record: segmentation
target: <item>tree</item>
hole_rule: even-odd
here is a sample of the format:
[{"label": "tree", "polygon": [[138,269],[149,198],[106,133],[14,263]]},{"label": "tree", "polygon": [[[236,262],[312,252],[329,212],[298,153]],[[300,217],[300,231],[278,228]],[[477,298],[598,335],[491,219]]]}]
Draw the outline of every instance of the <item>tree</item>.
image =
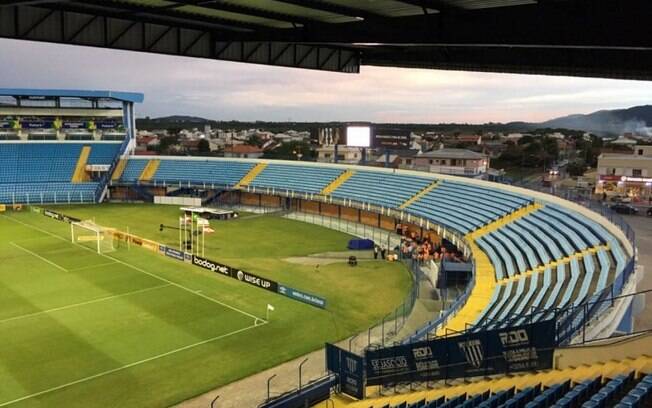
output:
[{"label": "tree", "polygon": [[199,153],[210,153],[210,143],[205,139],[200,139],[198,143],[197,148]]},{"label": "tree", "polygon": [[583,160],[579,159],[569,163],[567,167],[567,171],[570,176],[581,176],[583,175],[586,168],[586,164]]},{"label": "tree", "polygon": [[519,140],[518,138],[518,145],[524,145],[532,143],[535,140],[533,136],[529,135],[524,135],[526,136],[522,136]]},{"label": "tree", "polygon": [[160,153],[165,153],[168,151],[169,147],[178,143],[178,135],[174,135],[166,136],[161,138],[159,144],[158,149]]},{"label": "tree", "polygon": [[261,147],[264,143],[262,139],[256,134],[251,135],[245,143],[245,144],[254,146]]}]

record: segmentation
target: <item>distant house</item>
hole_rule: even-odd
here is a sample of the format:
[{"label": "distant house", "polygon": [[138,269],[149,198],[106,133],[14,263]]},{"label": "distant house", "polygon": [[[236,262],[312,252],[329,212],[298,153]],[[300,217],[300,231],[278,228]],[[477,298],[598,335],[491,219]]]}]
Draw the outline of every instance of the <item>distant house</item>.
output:
[{"label": "distant house", "polygon": [[633,139],[633,137],[631,133],[627,133],[625,134],[620,136],[616,139],[608,143],[615,145],[626,146],[632,146],[637,144],[637,141]]},{"label": "distant house", "polygon": [[489,156],[486,154],[472,151],[467,149],[447,148],[426,152],[414,157],[414,168],[431,172],[476,177],[483,176],[489,168]]},{"label": "distant house", "polygon": [[[379,166],[383,166],[387,163],[389,167],[404,168],[412,168],[414,164],[414,159],[418,154],[420,150],[414,149],[400,149],[398,150],[391,150],[379,152],[377,157],[375,161],[375,165]],[[390,153],[388,158],[387,153]]]},{"label": "distant house", "polygon": [[[353,147],[338,145],[337,150],[337,162],[349,164],[358,164],[362,158],[362,149],[358,147]],[[335,145],[329,145],[316,148],[317,156],[317,161],[321,162],[330,163],[336,162],[335,157]]]},{"label": "distant house", "polygon": [[461,144],[470,145],[478,145],[482,144],[482,136],[480,135],[458,135],[456,139],[457,143]]},{"label": "distant house", "polygon": [[224,149],[224,157],[235,158],[258,158],[262,157],[263,153],[263,149],[256,146],[241,144],[226,146]]}]

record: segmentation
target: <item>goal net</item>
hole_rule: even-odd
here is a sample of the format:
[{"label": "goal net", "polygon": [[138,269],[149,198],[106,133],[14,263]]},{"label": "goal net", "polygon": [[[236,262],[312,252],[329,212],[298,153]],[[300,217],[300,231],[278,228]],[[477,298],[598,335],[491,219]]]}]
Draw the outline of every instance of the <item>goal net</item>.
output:
[{"label": "goal net", "polygon": [[114,244],[115,238],[114,233],[114,229],[102,227],[90,221],[72,222],[71,225],[71,239],[73,243],[87,247],[95,251],[99,254],[107,253],[115,251],[116,244]]}]

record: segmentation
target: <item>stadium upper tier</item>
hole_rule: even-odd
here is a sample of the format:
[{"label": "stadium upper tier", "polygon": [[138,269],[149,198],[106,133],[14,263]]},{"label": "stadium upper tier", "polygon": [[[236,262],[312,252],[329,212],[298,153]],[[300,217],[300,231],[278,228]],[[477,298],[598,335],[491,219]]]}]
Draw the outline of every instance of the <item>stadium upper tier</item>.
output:
[{"label": "stadium upper tier", "polygon": [[10,204],[17,203],[53,203],[94,202],[99,183],[73,179],[79,167],[82,173],[86,164],[103,165],[111,165],[118,153],[121,143],[63,143],[20,142],[16,143],[0,143],[0,203]]}]

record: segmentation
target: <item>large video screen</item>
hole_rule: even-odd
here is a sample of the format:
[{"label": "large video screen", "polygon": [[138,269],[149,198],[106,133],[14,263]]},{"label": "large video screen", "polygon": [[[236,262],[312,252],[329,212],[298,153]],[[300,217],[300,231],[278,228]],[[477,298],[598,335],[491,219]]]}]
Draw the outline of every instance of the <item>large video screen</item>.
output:
[{"label": "large video screen", "polygon": [[347,146],[362,147],[371,147],[371,130],[370,126],[347,126],[346,131],[346,138],[347,136],[346,144]]}]

